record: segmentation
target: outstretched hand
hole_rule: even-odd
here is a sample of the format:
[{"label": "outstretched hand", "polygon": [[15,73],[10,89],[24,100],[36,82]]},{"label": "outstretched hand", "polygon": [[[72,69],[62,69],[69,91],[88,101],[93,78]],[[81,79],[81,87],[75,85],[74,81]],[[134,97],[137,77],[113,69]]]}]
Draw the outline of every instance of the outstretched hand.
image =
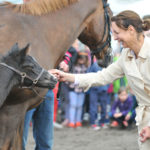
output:
[{"label": "outstretched hand", "polygon": [[57,76],[57,79],[61,82],[66,82],[64,81],[73,82],[75,81],[75,75],[74,74],[66,73],[62,71],[55,69],[51,69],[53,70],[49,70],[49,73],[53,74],[56,78]]},{"label": "outstretched hand", "polygon": [[66,81],[65,77],[65,73],[62,71],[56,69],[52,69],[48,71],[50,73],[54,75],[58,80],[63,82]]},{"label": "outstretched hand", "polygon": [[146,140],[150,138],[150,127],[148,126],[147,126],[143,128],[140,134],[141,140],[141,142],[145,142]]}]

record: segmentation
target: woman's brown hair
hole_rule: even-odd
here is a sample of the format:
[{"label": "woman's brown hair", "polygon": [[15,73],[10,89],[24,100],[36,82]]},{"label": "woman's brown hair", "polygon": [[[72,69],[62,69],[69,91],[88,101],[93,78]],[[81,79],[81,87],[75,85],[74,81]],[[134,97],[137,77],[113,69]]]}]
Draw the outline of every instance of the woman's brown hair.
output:
[{"label": "woman's brown hair", "polygon": [[111,20],[113,22],[115,22],[118,27],[124,30],[127,30],[130,25],[132,25],[135,29],[137,33],[141,33],[141,32],[149,30],[147,28],[147,22],[144,22],[136,12],[129,10],[124,11],[121,12],[117,15],[112,17]]}]

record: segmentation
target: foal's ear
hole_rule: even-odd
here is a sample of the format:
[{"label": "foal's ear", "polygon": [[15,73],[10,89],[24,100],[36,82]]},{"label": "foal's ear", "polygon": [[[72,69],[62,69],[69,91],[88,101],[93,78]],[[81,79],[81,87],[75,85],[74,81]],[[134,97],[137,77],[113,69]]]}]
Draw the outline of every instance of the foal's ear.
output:
[{"label": "foal's ear", "polygon": [[23,57],[24,56],[28,54],[30,49],[30,44],[28,43],[25,47],[21,49],[21,53]]},{"label": "foal's ear", "polygon": [[16,43],[12,46],[11,51],[11,52],[15,51],[19,49],[18,44],[19,43]]}]

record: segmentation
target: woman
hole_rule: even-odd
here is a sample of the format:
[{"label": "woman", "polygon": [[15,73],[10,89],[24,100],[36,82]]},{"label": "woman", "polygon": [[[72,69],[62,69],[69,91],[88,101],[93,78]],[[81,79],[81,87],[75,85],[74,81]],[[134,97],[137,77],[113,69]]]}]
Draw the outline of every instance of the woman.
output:
[{"label": "woman", "polygon": [[64,73],[60,71],[56,70],[51,71],[62,81],[66,81],[78,83],[80,87],[84,88],[85,91],[89,89],[92,86],[98,86],[107,84],[111,83],[115,80],[124,76],[125,75],[127,77],[128,83],[131,88],[136,96],[139,105],[136,111],[137,115],[136,122],[138,126],[139,136],[139,144],[140,150],[149,150],[150,146],[150,38],[146,37],[143,32],[147,30],[147,23],[142,21],[138,14],[132,11],[124,11],[111,18],[112,24],[112,32],[115,40],[122,43],[123,47],[122,53],[119,59],[115,62],[105,69],[96,73],[91,73],[79,75]]}]

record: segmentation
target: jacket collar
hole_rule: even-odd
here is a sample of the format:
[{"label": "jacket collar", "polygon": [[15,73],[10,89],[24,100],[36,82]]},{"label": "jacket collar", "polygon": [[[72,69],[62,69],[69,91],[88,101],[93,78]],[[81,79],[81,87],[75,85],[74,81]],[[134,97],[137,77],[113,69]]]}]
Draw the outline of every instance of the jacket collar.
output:
[{"label": "jacket collar", "polygon": [[[147,51],[150,51],[150,38],[149,38],[146,36],[145,36],[143,45],[141,49],[140,48],[139,57],[145,59],[146,59],[149,52]],[[131,59],[131,58],[135,58],[135,54],[134,54],[133,50],[130,50],[129,48],[127,56]]]},{"label": "jacket collar", "polygon": [[145,36],[143,45],[139,53],[139,57],[144,58],[142,59],[146,59],[148,55],[149,52],[150,54],[150,38],[149,38]]}]

